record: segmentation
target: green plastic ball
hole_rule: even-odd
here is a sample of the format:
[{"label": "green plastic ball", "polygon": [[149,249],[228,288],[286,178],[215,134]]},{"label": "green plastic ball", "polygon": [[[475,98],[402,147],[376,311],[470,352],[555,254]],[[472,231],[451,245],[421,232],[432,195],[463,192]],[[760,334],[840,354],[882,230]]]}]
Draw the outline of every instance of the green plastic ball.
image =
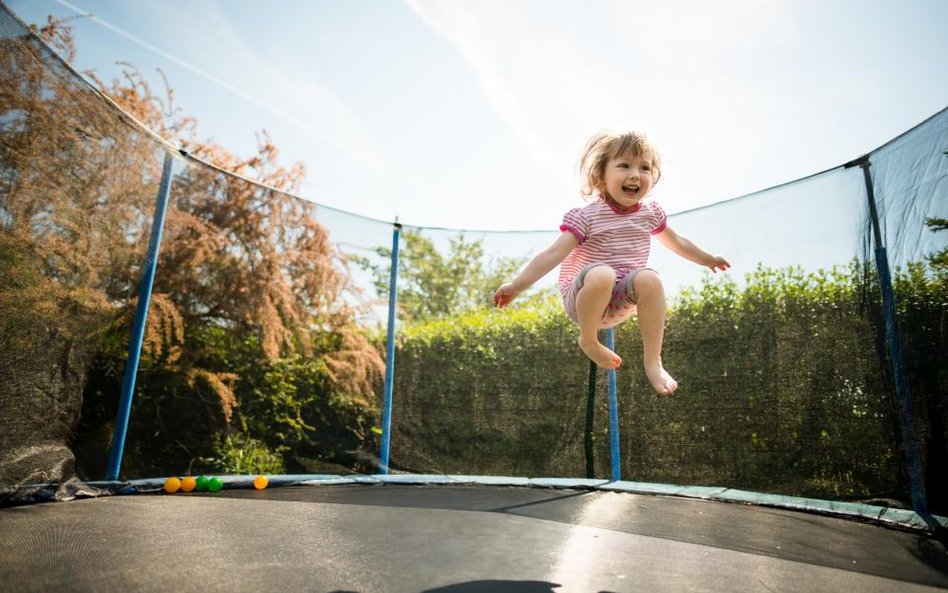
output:
[{"label": "green plastic ball", "polygon": [[196,484],[195,491],[202,492],[207,491],[208,487],[208,477],[201,475],[196,480]]},{"label": "green plastic ball", "polygon": [[220,491],[223,487],[223,482],[221,478],[217,477],[212,477],[207,480],[207,488],[209,492],[216,492]]}]

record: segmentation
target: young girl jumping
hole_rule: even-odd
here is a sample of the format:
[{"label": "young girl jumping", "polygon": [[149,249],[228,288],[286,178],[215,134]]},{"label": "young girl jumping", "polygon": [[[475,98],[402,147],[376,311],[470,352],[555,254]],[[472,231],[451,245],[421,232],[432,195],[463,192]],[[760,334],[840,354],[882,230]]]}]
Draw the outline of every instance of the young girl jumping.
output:
[{"label": "young girl jumping", "polygon": [[572,209],[564,215],[561,234],[551,245],[541,252],[510,282],[499,287],[492,298],[496,306],[503,307],[558,265],[560,269],[558,283],[566,312],[579,326],[579,347],[590,359],[603,368],[614,369],[623,362],[617,354],[599,342],[597,330],[615,326],[637,312],[643,344],[644,370],[655,391],[664,396],[677,391],[678,383],[664,368],[661,357],[666,309],[664,289],[659,274],[647,267],[652,235],[675,254],[715,271],[731,267],[726,258],[706,252],[668,226],[667,215],[657,202],[645,199],[660,178],[660,156],[642,134],[631,131],[622,133],[598,133],[589,140],[581,157],[580,170],[584,180],[583,195],[594,200],[585,207]]}]

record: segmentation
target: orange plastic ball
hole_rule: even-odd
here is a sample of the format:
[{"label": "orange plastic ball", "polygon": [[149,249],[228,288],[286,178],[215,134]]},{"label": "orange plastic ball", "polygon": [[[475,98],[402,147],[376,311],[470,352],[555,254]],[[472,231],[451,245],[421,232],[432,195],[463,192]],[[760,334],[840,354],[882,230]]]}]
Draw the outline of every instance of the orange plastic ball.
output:
[{"label": "orange plastic ball", "polygon": [[170,477],[165,480],[164,486],[164,491],[169,494],[176,493],[182,486],[182,482],[179,478],[175,477]]},{"label": "orange plastic ball", "polygon": [[261,490],[267,487],[269,481],[267,477],[263,475],[259,475],[254,478],[253,485],[256,490]]},{"label": "orange plastic ball", "polygon": [[181,480],[180,490],[183,492],[190,492],[194,490],[196,486],[196,479],[192,476],[188,476]]}]

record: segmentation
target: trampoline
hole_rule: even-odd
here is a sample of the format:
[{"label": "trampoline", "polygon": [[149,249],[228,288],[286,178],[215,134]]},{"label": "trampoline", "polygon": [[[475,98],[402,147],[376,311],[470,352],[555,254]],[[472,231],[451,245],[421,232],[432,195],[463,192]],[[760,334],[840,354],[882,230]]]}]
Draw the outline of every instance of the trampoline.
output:
[{"label": "trampoline", "polygon": [[880,517],[847,518],[829,513],[811,513],[770,506],[647,492],[647,485],[586,481],[410,476],[333,478],[300,476],[279,478],[266,490],[249,489],[247,478],[229,478],[221,493],[160,494],[155,482],[139,482],[133,494],[12,507],[0,511],[0,577],[8,591],[269,591],[388,593],[435,591],[460,593],[585,591],[634,592],[761,592],[858,591],[862,593],[922,592],[948,588],[948,560],[943,543],[918,529],[888,524]]},{"label": "trampoline", "polygon": [[[217,168],[157,136],[74,70],[0,1],[0,402],[0,586],[4,591],[349,592],[832,592],[893,593],[947,590],[948,428],[946,337],[948,233],[936,232],[948,217],[948,108],[873,152],[838,167],[748,196],[672,216],[684,235],[741,257],[728,278],[709,280],[688,262],[655,259],[674,294],[665,350],[682,388],[674,398],[657,398],[634,364],[599,375],[575,348],[575,330],[538,295],[521,311],[465,310],[426,320],[404,318],[395,344],[398,292],[414,279],[398,284],[399,244],[442,264],[467,249],[502,268],[509,254],[537,252],[557,231],[499,233],[414,227],[333,210]],[[225,473],[221,492],[165,494],[162,476]],[[621,353],[638,353],[637,332],[620,330],[605,337]],[[253,488],[255,473],[271,474],[269,488]],[[739,232],[714,220],[753,221]],[[821,240],[801,243],[800,228]]]}]

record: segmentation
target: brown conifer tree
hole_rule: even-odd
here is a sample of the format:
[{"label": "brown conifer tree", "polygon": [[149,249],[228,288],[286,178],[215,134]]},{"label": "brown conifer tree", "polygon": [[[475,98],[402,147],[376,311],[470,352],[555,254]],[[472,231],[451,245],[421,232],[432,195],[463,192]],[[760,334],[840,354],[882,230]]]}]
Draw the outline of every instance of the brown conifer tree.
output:
[{"label": "brown conifer tree", "polygon": [[[352,299],[344,296],[343,259],[332,244],[329,231],[316,221],[316,205],[293,196],[306,172],[302,164],[281,167],[276,146],[262,132],[257,154],[241,159],[215,143],[196,141],[196,122],[176,108],[171,87],[159,98],[136,68],[126,63],[123,78],[106,84],[89,73],[99,88],[91,88],[37,38],[25,35],[0,41],[0,263],[0,336],[17,348],[0,355],[0,368],[8,385],[0,390],[0,404],[22,403],[18,415],[57,429],[45,437],[29,427],[18,436],[0,429],[7,439],[0,451],[26,451],[38,441],[54,441],[69,466],[67,444],[75,432],[82,390],[91,364],[98,379],[85,389],[99,410],[86,405],[78,444],[104,457],[114,415],[115,387],[102,377],[120,378],[149,231],[162,160],[172,144],[182,147],[192,158],[177,158],[142,357],[137,399],[130,442],[145,434],[161,434],[170,446],[150,453],[173,463],[209,456],[229,434],[268,422],[266,418],[234,422],[242,395],[260,393],[243,371],[296,358],[308,359],[326,372],[325,392],[308,398],[339,401],[354,411],[350,433],[366,439],[382,362],[356,323]],[[68,60],[76,55],[69,26],[53,21],[33,32]],[[0,459],[0,481],[16,483],[55,461],[12,463]],[[145,458],[155,443],[131,443],[127,452],[140,471],[159,470],[160,463]],[[218,347],[240,343],[242,362],[233,369]],[[299,417],[306,417],[305,404],[294,402]],[[69,381],[39,381],[40,377],[69,377]],[[169,425],[183,418],[193,425],[184,427]],[[260,403],[246,406],[256,411],[268,409]],[[90,474],[99,469],[97,462],[88,463]],[[182,416],[170,410],[193,408]],[[301,421],[300,432],[314,427]]]}]

